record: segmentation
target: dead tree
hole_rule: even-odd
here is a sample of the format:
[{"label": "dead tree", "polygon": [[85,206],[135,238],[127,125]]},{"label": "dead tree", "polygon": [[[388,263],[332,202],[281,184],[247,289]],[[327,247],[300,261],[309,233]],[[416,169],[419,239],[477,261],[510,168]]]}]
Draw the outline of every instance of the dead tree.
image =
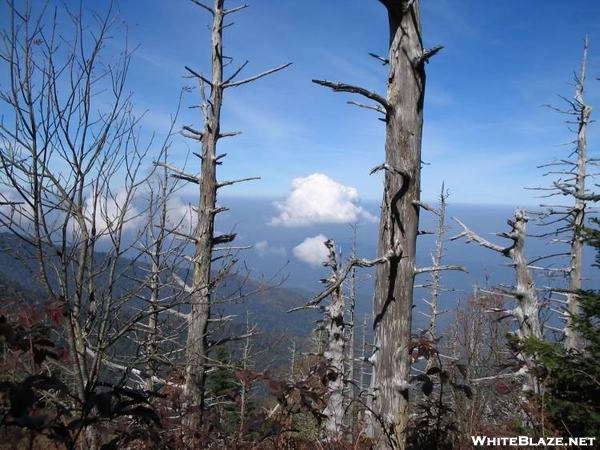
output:
[{"label": "dead tree", "polygon": [[441,275],[443,271],[450,270],[454,270],[466,272],[465,268],[461,266],[447,265],[442,265],[442,260],[444,255],[446,230],[446,202],[448,195],[442,182],[439,207],[435,208],[422,203],[421,208],[433,213],[437,218],[436,242],[434,250],[432,254],[432,267],[418,268],[416,274],[425,273],[430,273],[431,277],[429,283],[417,286],[420,287],[425,287],[430,289],[430,299],[425,301],[429,309],[428,313],[422,313],[427,317],[429,322],[424,334],[428,339],[434,342],[438,341],[437,330],[437,320],[440,315],[447,311],[439,311],[439,299],[442,291],[441,282]]},{"label": "dead tree", "polygon": [[[145,248],[150,260],[149,279],[149,295],[147,300],[149,312],[145,341],[145,369],[150,376],[146,383],[146,389],[152,390],[154,385],[153,377],[157,376],[158,372],[157,363],[159,355],[159,341],[160,337],[159,322],[159,309],[162,284],[161,280],[162,264],[165,259],[166,241],[168,237],[167,233],[167,203],[169,196],[169,190],[167,169],[163,169],[163,175],[158,184],[158,193],[154,193],[151,185],[149,214],[150,224],[147,228],[148,238],[148,244]],[[157,227],[153,227],[155,218]]]},{"label": "dead tree", "polygon": [[[349,399],[350,403],[350,430],[354,433],[358,412],[358,398],[359,392],[356,377],[356,360],[355,356],[356,336],[356,314],[357,284],[356,269],[352,268],[350,275],[349,297],[348,312],[348,318],[349,336],[347,349],[348,353],[347,359],[348,371],[347,377],[350,381],[350,386],[351,394]],[[357,256],[357,224],[352,224],[352,257],[354,260]]]},{"label": "dead tree", "polygon": [[[150,181],[148,187],[148,224],[145,230],[145,237],[140,244],[140,252],[148,260],[147,276],[145,281],[148,289],[138,295],[138,299],[144,303],[148,312],[147,322],[138,324],[139,330],[132,339],[135,344],[144,348],[142,355],[145,371],[148,376],[145,387],[151,391],[166,369],[171,369],[179,364],[180,344],[179,337],[182,331],[182,322],[186,323],[187,316],[180,311],[181,306],[187,303],[187,296],[180,294],[177,283],[178,277],[177,272],[185,250],[185,245],[174,232],[189,217],[172,217],[170,206],[174,195],[179,188],[178,180],[171,179],[168,169],[163,166]],[[169,144],[166,144],[161,159],[166,165]],[[174,117],[168,137],[171,138],[176,116]],[[159,384],[165,385],[164,381]]]},{"label": "dead tree", "polygon": [[232,259],[213,277],[212,272],[213,254],[214,250],[225,251],[219,244],[227,244],[235,240],[235,234],[214,235],[215,215],[228,209],[217,205],[217,193],[220,189],[238,183],[258,179],[254,177],[232,180],[217,180],[217,169],[225,155],[217,152],[218,140],[239,134],[238,132],[228,132],[221,130],[221,112],[225,90],[245,85],[286,68],[289,63],[244,79],[237,78],[249,62],[244,63],[229,75],[224,75],[224,68],[232,59],[223,54],[223,30],[230,25],[224,22],[225,18],[247,7],[247,5],[229,8],[225,8],[225,0],[215,0],[212,8],[198,0],[192,0],[193,3],[209,13],[212,18],[211,41],[211,76],[207,77],[190,67],[185,67],[190,77],[198,82],[204,125],[202,131],[189,126],[184,126],[182,134],[201,145],[199,174],[187,172],[169,165],[175,177],[198,185],[197,223],[194,234],[189,237],[194,246],[193,269],[193,279],[190,288],[191,310],[189,320],[186,353],[186,370],[184,394],[185,404],[191,413],[185,417],[186,425],[192,430],[202,429],[205,403],[206,370],[209,365],[209,354],[208,328],[211,317],[211,297],[216,282],[226,276],[236,262]]},{"label": "dead tree", "polygon": [[444,252],[444,242],[446,230],[445,220],[446,208],[446,203],[447,193],[444,192],[444,185],[442,184],[439,207],[437,211],[438,222],[437,237],[435,252],[432,256],[432,260],[434,269],[431,273],[431,294],[429,304],[430,310],[429,319],[428,334],[434,342],[437,338],[437,318],[441,313],[438,308],[439,299],[441,287],[441,272],[440,268]]},{"label": "dead tree", "polygon": [[[534,280],[525,253],[525,241],[528,218],[523,210],[518,209],[515,214],[514,220],[508,220],[507,224],[511,227],[511,231],[498,235],[512,241],[512,244],[506,247],[492,243],[472,231],[458,219],[453,219],[464,229],[461,233],[451,238],[451,240],[465,238],[467,243],[472,241],[487,249],[494,251],[511,260],[511,265],[515,270],[516,286],[514,290],[500,289],[501,294],[516,298],[516,306],[512,309],[507,310],[503,309],[499,311],[492,309],[492,312],[501,312],[505,318],[514,318],[517,323],[517,337],[543,339],[543,332],[540,317],[540,303]],[[525,364],[518,375],[525,375],[523,389],[539,393],[539,384],[532,373],[535,366],[533,359],[521,356]]]},{"label": "dead tree", "polygon": [[579,306],[578,293],[582,288],[583,250],[584,246],[582,232],[585,225],[586,214],[591,211],[588,203],[600,200],[600,196],[589,191],[589,179],[595,175],[588,172],[588,166],[598,163],[588,157],[587,146],[587,133],[593,108],[585,103],[584,96],[587,63],[588,41],[587,36],[584,41],[583,55],[579,74],[575,76],[575,95],[573,100],[563,98],[569,107],[565,110],[552,107],[556,111],[574,117],[566,123],[576,125],[575,148],[569,158],[556,160],[539,167],[549,169],[544,175],[557,177],[551,187],[532,188],[548,192],[541,196],[547,198],[566,196],[573,202],[569,205],[559,204],[541,204],[545,210],[541,215],[541,225],[553,226],[553,230],[542,235],[544,237],[551,236],[555,238],[555,242],[568,244],[569,248],[568,252],[551,255],[557,257],[566,255],[569,259],[569,265],[566,269],[538,267],[540,270],[565,272],[568,279],[568,291],[566,295],[566,311],[560,315],[567,322],[564,328],[565,346],[569,349],[581,351],[585,345],[582,339],[571,327],[571,317],[579,315]]},{"label": "dead tree", "polygon": [[[345,335],[345,325],[344,320],[345,304],[342,283],[339,283],[337,287],[331,292],[331,303],[325,307],[326,312],[327,348],[324,355],[327,369],[327,384],[328,398],[326,407],[323,413],[326,417],[324,429],[326,437],[333,442],[340,440],[342,433],[345,413],[344,394],[346,374]],[[324,243],[328,250],[328,261],[324,264],[329,267],[332,273],[332,277],[326,281],[331,284],[336,283],[339,270],[334,241],[328,240]]]},{"label": "dead tree", "polygon": [[372,376],[374,400],[373,426],[377,445],[381,447],[405,448],[408,418],[408,397],[406,389],[410,375],[410,361],[408,351],[411,339],[411,333],[416,246],[419,217],[421,150],[425,80],[425,63],[442,48],[438,47],[427,50],[423,48],[421,31],[420,4],[419,0],[381,0],[388,12],[390,32],[389,56],[385,58],[372,55],[389,67],[387,98],[369,90],[349,84],[320,80],[312,80],[335,91],[361,95],[376,104],[350,103],[380,112],[386,124],[385,163],[373,169],[372,173],[383,169],[385,175],[378,248],[378,255],[388,257],[386,264],[377,266],[374,299],[375,362]]},{"label": "dead tree", "polygon": [[323,243],[328,248],[328,260],[322,264],[330,268],[331,274],[329,278],[322,280],[326,285],[326,289],[302,306],[293,309],[288,312],[306,309],[321,309],[321,302],[328,297],[332,299],[327,306],[323,308],[325,312],[326,348],[323,354],[326,364],[328,397],[323,414],[325,418],[323,429],[325,438],[331,442],[339,442],[342,438],[345,413],[344,400],[344,392],[347,380],[345,345],[344,299],[343,290],[343,285],[347,278],[355,267],[371,267],[386,262],[385,258],[369,260],[354,258],[349,259],[343,266],[339,267],[334,241],[328,240]]}]

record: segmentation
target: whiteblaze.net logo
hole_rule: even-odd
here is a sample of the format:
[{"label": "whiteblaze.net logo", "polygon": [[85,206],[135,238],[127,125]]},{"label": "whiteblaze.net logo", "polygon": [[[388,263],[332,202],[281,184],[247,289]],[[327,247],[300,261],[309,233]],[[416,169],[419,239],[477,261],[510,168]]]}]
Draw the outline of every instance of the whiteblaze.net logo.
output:
[{"label": "whiteblaze.net logo", "polygon": [[597,437],[556,437],[534,438],[527,436],[503,437],[471,436],[472,442],[474,446],[507,446],[520,447],[524,446],[533,447],[593,447]]}]

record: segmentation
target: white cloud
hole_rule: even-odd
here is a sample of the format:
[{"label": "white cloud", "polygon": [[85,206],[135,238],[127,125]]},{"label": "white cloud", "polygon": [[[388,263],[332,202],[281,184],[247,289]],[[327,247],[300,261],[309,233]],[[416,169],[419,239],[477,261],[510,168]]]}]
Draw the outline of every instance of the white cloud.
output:
[{"label": "white cloud", "polygon": [[141,212],[133,205],[133,198],[128,196],[126,189],[119,189],[115,195],[104,195],[98,198],[94,201],[94,197],[88,197],[85,202],[83,210],[83,214],[90,226],[93,224],[97,231],[98,235],[107,235],[122,223],[123,231],[136,231],[142,228],[146,219]]},{"label": "white cloud", "polygon": [[359,196],[356,188],[341,184],[321,173],[315,173],[305,177],[296,178],[292,180],[292,191],[285,201],[274,203],[279,212],[279,216],[272,218],[269,224],[291,227],[325,223],[348,223],[355,222],[361,218],[371,221],[376,221],[376,217],[371,214],[358,205]]},{"label": "white cloud", "polygon": [[167,221],[169,226],[175,228],[179,229],[182,231],[195,229],[197,220],[197,216],[190,202],[184,202],[182,198],[178,196],[173,196],[169,198],[167,209]]},{"label": "white cloud", "polygon": [[308,237],[301,243],[293,248],[293,253],[296,258],[310,265],[316,266],[320,266],[323,262],[327,260],[328,254],[328,250],[324,244],[328,238],[320,233],[319,235],[312,237]]},{"label": "white cloud", "polygon": [[269,242],[265,240],[261,240],[254,244],[254,249],[259,256],[264,256],[268,254],[273,254],[283,256],[285,256],[287,253],[285,248],[281,246],[272,246]]}]

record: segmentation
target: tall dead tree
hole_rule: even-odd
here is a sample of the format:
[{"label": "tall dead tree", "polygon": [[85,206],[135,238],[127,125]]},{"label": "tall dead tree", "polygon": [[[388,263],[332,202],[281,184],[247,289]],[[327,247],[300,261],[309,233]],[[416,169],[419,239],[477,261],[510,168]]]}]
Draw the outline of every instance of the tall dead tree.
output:
[{"label": "tall dead tree", "polygon": [[437,219],[436,241],[434,250],[431,256],[432,260],[431,274],[429,283],[422,286],[430,289],[430,299],[424,301],[428,306],[429,312],[424,314],[429,322],[425,334],[427,338],[433,341],[437,341],[437,317],[445,312],[439,310],[439,299],[442,291],[441,282],[441,277],[442,273],[445,268],[442,264],[445,246],[444,244],[446,232],[446,202],[448,194],[445,190],[443,183],[441,189],[439,198],[440,200],[439,205],[436,209],[428,207],[428,210],[432,212],[436,215]]},{"label": "tall dead tree", "polygon": [[331,278],[327,282],[338,286],[331,292],[331,302],[325,309],[327,318],[326,322],[327,338],[327,348],[324,354],[327,368],[327,384],[328,398],[326,407],[323,413],[326,417],[324,430],[328,439],[335,442],[341,439],[344,422],[345,411],[344,398],[344,391],[346,384],[345,325],[344,321],[345,303],[342,283],[337,283],[339,274],[338,261],[334,241],[328,240],[324,243],[328,250],[328,260],[325,264],[332,272]]},{"label": "tall dead tree", "polygon": [[[322,264],[330,268],[331,274],[328,278],[321,280],[327,285],[324,290],[304,305],[290,310],[289,312],[306,309],[323,309],[325,313],[324,325],[326,332],[326,343],[323,355],[326,363],[328,396],[323,413],[325,419],[323,428],[324,436],[329,442],[339,442],[343,437],[343,430],[345,413],[344,396],[347,380],[345,345],[345,329],[346,325],[344,321],[345,305],[343,290],[343,285],[352,272],[357,267],[371,267],[384,263],[387,259],[381,258],[373,260],[359,259],[355,257],[349,259],[343,266],[339,266],[335,245],[332,240],[328,240],[323,243],[328,249],[328,260]],[[323,308],[320,303],[327,298],[331,299],[329,304]]]},{"label": "tall dead tree", "polygon": [[223,22],[225,18],[246,8],[247,4],[225,9],[225,0],[215,0],[212,8],[199,0],[192,0],[193,3],[210,14],[212,18],[211,39],[211,72],[210,79],[192,68],[186,67],[187,73],[198,82],[200,94],[204,125],[201,131],[185,125],[182,132],[186,137],[201,144],[200,163],[200,174],[193,174],[169,165],[175,177],[199,185],[199,199],[197,209],[197,223],[193,236],[189,236],[194,245],[193,270],[193,278],[190,290],[191,310],[189,320],[186,353],[186,369],[184,395],[184,403],[191,413],[186,416],[186,425],[193,431],[201,429],[203,422],[203,412],[205,405],[206,370],[209,365],[209,354],[208,328],[211,317],[211,297],[216,281],[222,279],[231,269],[236,259],[231,259],[214,277],[212,273],[213,254],[215,250],[224,251],[218,244],[227,244],[235,240],[235,234],[214,235],[215,216],[228,209],[217,205],[217,193],[221,188],[242,182],[258,179],[258,177],[221,181],[217,180],[217,166],[221,164],[225,155],[217,152],[218,141],[223,138],[237,135],[239,132],[225,132],[221,130],[221,114],[224,94],[226,90],[247,84],[279,71],[291,64],[286,64],[244,79],[237,78],[249,62],[245,62],[228,76],[224,76],[224,68],[232,59],[223,54],[223,30],[230,25]]},{"label": "tall dead tree", "polygon": [[375,105],[350,102],[356,105],[377,111],[385,116],[386,127],[385,162],[371,171],[385,170],[385,175],[378,248],[378,256],[386,258],[387,263],[377,266],[374,299],[374,319],[375,351],[372,381],[373,385],[373,419],[374,437],[379,447],[405,448],[409,414],[407,385],[410,375],[410,360],[408,352],[411,339],[411,333],[416,244],[418,234],[421,160],[421,145],[425,80],[425,64],[441,47],[424,50],[422,40],[419,0],[380,0],[388,10],[390,37],[388,58],[372,55],[389,67],[387,98],[366,89],[349,84],[320,80],[314,82],[340,92],[355,93],[374,101]]},{"label": "tall dead tree", "polygon": [[[584,96],[587,62],[588,41],[587,36],[584,41],[583,55],[579,74],[575,75],[575,94],[573,100],[564,99],[568,106],[567,110],[552,108],[558,112],[574,117],[566,123],[576,125],[575,148],[569,158],[556,160],[541,166],[550,170],[543,175],[558,177],[549,188],[533,188],[549,192],[542,197],[565,196],[572,200],[572,204],[542,204],[545,210],[541,215],[541,224],[554,227],[551,231],[542,235],[556,237],[555,241],[569,244],[569,252],[549,256],[567,256],[570,264],[563,270],[568,276],[568,292],[566,296],[566,312],[560,315],[567,322],[564,331],[566,340],[564,345],[569,349],[582,351],[585,343],[571,325],[571,318],[579,314],[579,306],[578,293],[582,288],[583,250],[584,246],[582,232],[585,225],[586,214],[591,210],[587,202],[600,201],[600,195],[589,192],[589,179],[595,175],[588,173],[588,165],[596,163],[588,157],[587,146],[587,134],[592,108],[585,103]],[[561,269],[550,269],[556,271]]]},{"label": "tall dead tree", "polygon": [[[540,310],[541,306],[535,284],[525,252],[525,241],[528,218],[523,210],[518,209],[515,214],[514,220],[507,220],[508,225],[512,228],[509,232],[501,233],[500,236],[512,241],[512,244],[506,247],[492,243],[475,233],[459,220],[454,220],[464,229],[461,233],[451,238],[451,240],[465,238],[467,242],[475,242],[481,246],[496,252],[511,260],[511,265],[514,269],[516,281],[516,286],[514,290],[500,289],[501,295],[510,296],[516,299],[516,306],[509,310],[502,309],[498,310],[492,308],[491,312],[500,312],[506,317],[514,318],[517,323],[517,337],[543,339],[542,325],[540,319]],[[521,356],[525,364],[518,375],[525,375],[523,389],[539,393],[539,384],[532,373],[535,364],[532,358]]]},{"label": "tall dead tree", "polygon": [[[348,373],[347,377],[350,382],[350,389],[351,393],[349,400],[351,405],[350,409],[351,413],[349,422],[351,431],[354,432],[358,413],[358,396],[359,392],[356,377],[356,362],[355,358],[356,342],[356,314],[357,284],[356,269],[352,268],[350,275],[349,297],[348,312],[348,321],[349,333],[347,349],[348,355],[347,359]],[[352,224],[352,258],[357,258],[357,224]]]}]

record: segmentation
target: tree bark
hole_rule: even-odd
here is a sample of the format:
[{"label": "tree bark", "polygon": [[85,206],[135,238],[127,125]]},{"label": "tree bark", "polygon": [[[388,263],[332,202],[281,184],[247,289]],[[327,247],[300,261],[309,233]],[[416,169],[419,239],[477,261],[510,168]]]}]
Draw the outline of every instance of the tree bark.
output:
[{"label": "tree bark", "polygon": [[382,204],[378,248],[378,256],[393,254],[386,263],[377,267],[374,297],[374,341],[375,349],[372,381],[373,385],[374,433],[377,448],[406,448],[406,440],[409,411],[407,384],[410,376],[410,350],[416,244],[419,219],[418,203],[420,196],[421,146],[425,79],[424,65],[426,57],[422,47],[419,1],[398,1],[388,0],[381,2],[387,7],[390,27],[389,74],[387,99],[384,192]]},{"label": "tree bark", "polygon": [[[326,308],[327,349],[324,354],[327,367],[327,382],[328,400],[323,413],[326,417],[324,425],[325,436],[330,442],[335,443],[341,440],[345,414],[344,400],[345,376],[346,372],[345,363],[344,306],[344,297],[341,284],[332,292],[330,304]],[[331,269],[334,282],[340,276],[334,242],[328,239],[325,243],[329,251],[328,265]]]},{"label": "tree bark", "polygon": [[[517,334],[518,338],[530,338],[543,339],[543,332],[540,317],[540,303],[525,251],[525,241],[528,218],[523,210],[517,209],[513,220],[507,220],[511,228],[510,232],[500,234],[500,236],[513,241],[512,245],[505,247],[490,242],[470,230],[461,222],[455,219],[463,228],[463,232],[450,240],[466,237],[467,241],[475,241],[481,246],[497,252],[510,259],[514,268],[516,280],[516,287],[514,291],[505,293],[516,298],[517,302],[515,308],[508,310],[501,308],[493,311],[504,313],[507,317],[513,317],[518,323]],[[524,373],[525,377],[523,385],[524,390],[539,393],[539,384],[531,373],[535,366],[535,362],[531,357],[520,356],[525,364]]]},{"label": "tree bark", "polygon": [[[184,392],[186,405],[193,413],[187,415],[186,424],[191,430],[200,430],[202,425],[205,396],[206,366],[208,353],[207,332],[211,309],[211,266],[214,232],[214,221],[217,210],[216,206],[218,185],[216,175],[217,160],[216,149],[220,131],[220,119],[223,96],[223,78],[222,35],[224,12],[224,0],[215,0],[213,10],[211,67],[212,73],[210,88],[210,102],[204,100],[203,105],[205,123],[201,141],[202,147],[201,169],[199,187],[199,199],[195,237],[194,272],[191,299],[191,311],[186,348],[187,366]],[[200,80],[202,92],[205,88],[205,82]]]}]

